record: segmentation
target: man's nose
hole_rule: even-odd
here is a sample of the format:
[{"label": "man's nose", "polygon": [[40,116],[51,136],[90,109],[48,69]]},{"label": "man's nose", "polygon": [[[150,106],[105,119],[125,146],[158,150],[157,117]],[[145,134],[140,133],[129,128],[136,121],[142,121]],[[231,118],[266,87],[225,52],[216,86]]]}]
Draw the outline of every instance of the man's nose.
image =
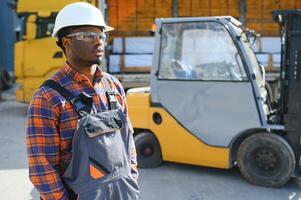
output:
[{"label": "man's nose", "polygon": [[94,45],[99,44],[102,46],[104,45],[104,39],[99,36],[96,36],[93,40],[93,44],[96,44]]}]

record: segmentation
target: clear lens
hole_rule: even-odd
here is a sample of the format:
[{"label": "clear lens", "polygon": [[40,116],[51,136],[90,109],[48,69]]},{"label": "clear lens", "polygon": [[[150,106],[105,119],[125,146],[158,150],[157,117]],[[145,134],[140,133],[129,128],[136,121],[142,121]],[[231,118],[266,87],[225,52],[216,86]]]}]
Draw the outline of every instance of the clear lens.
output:
[{"label": "clear lens", "polygon": [[85,41],[86,42],[90,42],[97,38],[97,39],[104,40],[106,39],[106,37],[105,33],[101,32],[97,33],[99,32],[80,32],[76,33],[70,34],[66,37],[73,37],[75,36],[77,40]]}]

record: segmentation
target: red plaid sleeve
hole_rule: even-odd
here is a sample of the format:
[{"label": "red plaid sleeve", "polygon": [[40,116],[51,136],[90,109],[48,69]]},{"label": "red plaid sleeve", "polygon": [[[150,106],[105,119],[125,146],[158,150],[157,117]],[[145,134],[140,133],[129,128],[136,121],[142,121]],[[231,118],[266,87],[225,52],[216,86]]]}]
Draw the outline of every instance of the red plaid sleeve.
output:
[{"label": "red plaid sleeve", "polygon": [[58,132],[58,112],[56,112],[55,107],[50,104],[50,100],[42,96],[36,95],[33,98],[29,106],[27,118],[27,127],[26,140],[28,157],[29,167],[29,177],[34,186],[37,188],[41,195],[42,199],[47,200],[63,200],[67,199],[67,192],[57,171],[58,167],[59,158],[60,140]]}]

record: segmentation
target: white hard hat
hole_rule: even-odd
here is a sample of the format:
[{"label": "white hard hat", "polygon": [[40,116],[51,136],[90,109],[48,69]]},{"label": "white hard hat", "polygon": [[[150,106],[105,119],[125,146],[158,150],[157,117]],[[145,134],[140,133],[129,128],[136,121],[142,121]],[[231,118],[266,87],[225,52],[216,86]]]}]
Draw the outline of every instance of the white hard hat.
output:
[{"label": "white hard hat", "polygon": [[59,12],[56,18],[55,23],[54,29],[52,35],[52,37],[57,37],[57,32],[63,28],[71,26],[77,26],[88,25],[95,26],[104,27],[104,32],[107,32],[113,30],[114,28],[106,25],[102,12],[99,9],[92,5],[88,3],[82,2],[75,2],[77,3],[72,3],[66,6],[62,9]]}]

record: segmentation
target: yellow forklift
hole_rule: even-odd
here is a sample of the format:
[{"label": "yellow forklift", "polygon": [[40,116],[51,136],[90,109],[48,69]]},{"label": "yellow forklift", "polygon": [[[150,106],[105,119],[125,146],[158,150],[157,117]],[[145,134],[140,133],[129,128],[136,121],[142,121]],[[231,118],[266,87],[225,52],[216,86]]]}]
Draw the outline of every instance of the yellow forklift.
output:
[{"label": "yellow forklift", "polygon": [[[270,94],[271,90],[267,90],[264,67],[258,62],[251,47],[256,40],[258,35],[254,32],[244,28],[240,22],[231,17],[201,17],[156,19],[156,25],[155,44],[150,87],[130,89],[127,93],[128,106],[135,133],[134,137],[138,156],[138,166],[142,168],[157,167],[163,160],[173,162],[228,169],[237,165],[246,180],[254,184],[271,187],[278,187],[284,184],[292,177],[299,177],[299,171],[301,120],[301,84],[300,80],[301,44],[301,10],[290,11],[273,11],[273,19],[280,24],[282,45],[279,94]],[[279,98],[272,102],[269,97],[275,95]]]}]

